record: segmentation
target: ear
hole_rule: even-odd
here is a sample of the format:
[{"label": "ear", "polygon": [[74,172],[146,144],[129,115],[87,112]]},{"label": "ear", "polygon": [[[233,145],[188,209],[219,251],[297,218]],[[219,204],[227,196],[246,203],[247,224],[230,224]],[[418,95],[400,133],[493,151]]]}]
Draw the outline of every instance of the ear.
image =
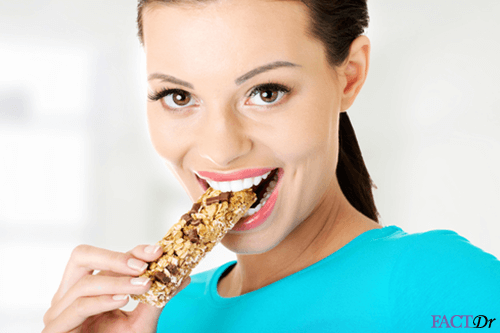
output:
[{"label": "ear", "polygon": [[369,67],[370,51],[371,48],[370,41],[366,36],[362,35],[357,38],[351,43],[349,56],[346,60],[345,64],[339,67],[338,72],[341,78],[342,87],[342,97],[341,108],[342,112],[350,108],[362,87],[367,77]]}]

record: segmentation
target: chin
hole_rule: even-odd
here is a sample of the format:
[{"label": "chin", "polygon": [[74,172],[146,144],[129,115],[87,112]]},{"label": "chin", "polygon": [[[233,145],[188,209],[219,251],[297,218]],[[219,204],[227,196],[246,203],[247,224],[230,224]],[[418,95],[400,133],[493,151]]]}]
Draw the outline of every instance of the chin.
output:
[{"label": "chin", "polygon": [[226,239],[227,235],[223,239],[221,243],[225,247],[232,252],[236,254],[261,254],[267,252],[271,250],[281,243],[284,237],[278,240],[274,239],[270,240],[263,237],[255,237],[256,241],[252,242],[249,236],[242,236],[231,239]]},{"label": "chin", "polygon": [[261,254],[267,252],[276,246],[276,245],[270,247],[265,249],[253,247],[231,247],[224,245],[227,249],[236,254],[249,255],[254,255]]}]

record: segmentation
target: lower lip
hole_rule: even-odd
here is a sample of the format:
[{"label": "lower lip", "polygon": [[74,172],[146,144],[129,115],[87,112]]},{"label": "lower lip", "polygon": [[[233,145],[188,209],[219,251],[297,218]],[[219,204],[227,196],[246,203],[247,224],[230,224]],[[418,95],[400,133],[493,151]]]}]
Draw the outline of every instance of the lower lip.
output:
[{"label": "lower lip", "polygon": [[256,228],[264,223],[273,211],[278,195],[282,177],[284,173],[283,169],[278,169],[278,181],[275,188],[268,199],[263,207],[259,211],[252,215],[242,219],[236,223],[236,225],[230,231],[247,231]]}]

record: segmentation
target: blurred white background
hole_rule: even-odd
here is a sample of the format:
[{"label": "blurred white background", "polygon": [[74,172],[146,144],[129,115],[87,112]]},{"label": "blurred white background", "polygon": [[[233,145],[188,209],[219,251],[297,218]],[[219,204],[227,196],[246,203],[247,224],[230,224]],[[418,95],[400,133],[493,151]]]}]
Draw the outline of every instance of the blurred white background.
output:
[{"label": "blurred white background", "polygon": [[[187,195],[156,154],[149,141],[145,117],[146,95],[145,61],[136,36],[136,1],[6,0],[0,2],[0,265],[0,332],[37,332],[43,329],[42,318],[59,283],[72,248],[83,243],[118,251],[127,251],[139,244],[155,243],[191,204]],[[349,111],[369,171],[378,188],[374,193],[383,226],[396,225],[410,233],[438,229],[453,229],[487,252],[500,256],[498,205],[500,201],[500,131],[500,79],[499,58],[500,2],[493,0],[466,1],[462,0],[386,0],[369,2],[371,22],[367,34],[373,43],[369,76],[355,104]],[[212,268],[235,258],[233,254],[221,246],[208,255],[195,272]]]}]

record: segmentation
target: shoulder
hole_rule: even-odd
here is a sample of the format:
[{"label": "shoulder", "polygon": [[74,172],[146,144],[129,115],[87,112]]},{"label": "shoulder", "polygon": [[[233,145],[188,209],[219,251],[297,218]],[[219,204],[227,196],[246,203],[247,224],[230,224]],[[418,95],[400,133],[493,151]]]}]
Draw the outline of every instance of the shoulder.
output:
[{"label": "shoulder", "polygon": [[390,282],[392,292],[390,296],[397,307],[416,308],[425,308],[433,311],[449,309],[462,310],[466,309],[478,311],[479,309],[490,310],[494,304],[499,304],[500,294],[500,261],[493,255],[484,251],[462,236],[451,230],[434,230],[425,232],[405,235],[402,241],[406,243],[394,264]]},{"label": "shoulder", "polygon": [[438,229],[419,233],[410,234],[406,234],[401,240],[404,246],[398,260],[400,266],[410,263],[414,269],[424,269],[427,271],[434,268],[441,272],[444,268],[464,270],[473,269],[477,270],[480,267],[486,266],[499,267],[500,261],[493,255],[484,251],[480,248],[474,245],[467,239],[452,230]]}]

